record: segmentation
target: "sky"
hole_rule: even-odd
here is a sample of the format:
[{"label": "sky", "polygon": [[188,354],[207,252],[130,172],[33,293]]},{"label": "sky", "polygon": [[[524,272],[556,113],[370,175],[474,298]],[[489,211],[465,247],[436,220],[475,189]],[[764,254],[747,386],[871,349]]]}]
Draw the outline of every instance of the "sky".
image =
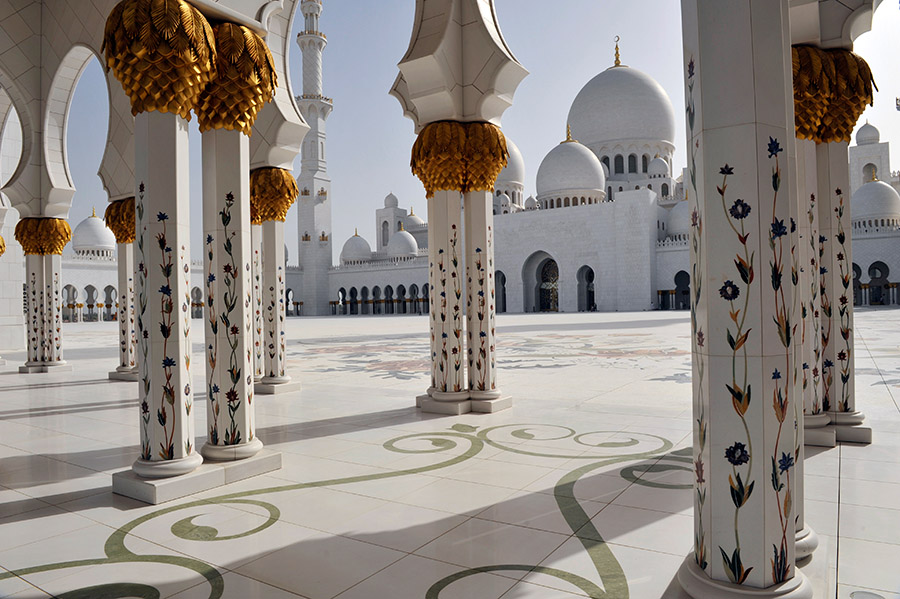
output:
[{"label": "sky", "polygon": [[[566,0],[549,3],[544,0],[495,0],[499,22],[509,47],[530,73],[519,86],[512,105],[503,115],[503,131],[521,149],[526,165],[526,196],[534,193],[534,179],[543,156],[565,137],[566,115],[576,94],[592,77],[613,64],[614,36],[620,36],[622,62],[647,73],[660,83],[672,100],[676,115],[676,173],[684,164],[684,127],[680,3],[674,0]],[[324,94],[334,99],[334,110],[328,120],[328,171],[332,180],[333,242],[335,258],[355,228],[374,245],[375,233],[374,210],[382,206],[384,196],[393,191],[404,208],[412,207],[424,218],[427,212],[422,185],[409,171],[409,153],[415,139],[412,122],[403,116],[399,103],[387,94],[398,72],[396,65],[408,47],[414,13],[410,0],[325,0],[320,26],[328,41],[323,60]],[[92,206],[101,214],[108,201],[97,174],[105,143],[108,118],[107,92],[100,63],[91,61],[78,83],[69,117],[68,157],[76,191],[69,217],[73,226],[91,214]],[[894,75],[900,48],[900,11],[894,2],[883,2],[875,16],[873,30],[857,39],[855,50],[871,64],[879,91],[860,123],[868,119],[881,130],[881,141],[892,141],[892,163],[900,170],[900,117],[893,100],[900,95],[900,81]],[[200,138],[195,119],[191,121],[192,255],[202,257]],[[301,93],[301,52],[292,42],[289,68],[294,95]],[[290,211],[287,223],[287,239],[297,240],[296,209]],[[296,241],[290,241],[289,264],[296,262]],[[292,41],[302,26],[302,17],[294,21]]]}]

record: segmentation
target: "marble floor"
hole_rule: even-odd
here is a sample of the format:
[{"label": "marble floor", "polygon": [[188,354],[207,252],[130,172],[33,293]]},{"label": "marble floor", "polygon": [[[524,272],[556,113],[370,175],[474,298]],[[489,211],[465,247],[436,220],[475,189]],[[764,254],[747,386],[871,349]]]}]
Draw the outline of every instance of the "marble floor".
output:
[{"label": "marble floor", "polygon": [[[490,415],[437,416],[420,414],[412,405],[427,385],[427,320],[417,316],[288,319],[289,372],[304,383],[302,392],[256,398],[258,435],[268,447],[283,453],[283,469],[160,506],[150,506],[111,494],[111,473],[128,468],[138,453],[137,385],[106,380],[117,359],[115,323],[65,325],[65,354],[75,372],[38,375],[18,375],[24,354],[8,353],[0,372],[0,597],[177,598],[504,599],[594,597],[648,599],[684,597],[672,579],[692,544],[689,321],[685,312],[603,314],[501,315],[498,320],[501,386],[515,401],[513,409]],[[809,450],[806,462],[806,517],[822,543],[804,570],[822,599],[900,597],[900,310],[861,309],[857,313],[857,402],[874,431],[874,444]],[[202,388],[202,321],[194,321],[195,388]],[[205,431],[205,407],[198,397],[197,431]]]}]

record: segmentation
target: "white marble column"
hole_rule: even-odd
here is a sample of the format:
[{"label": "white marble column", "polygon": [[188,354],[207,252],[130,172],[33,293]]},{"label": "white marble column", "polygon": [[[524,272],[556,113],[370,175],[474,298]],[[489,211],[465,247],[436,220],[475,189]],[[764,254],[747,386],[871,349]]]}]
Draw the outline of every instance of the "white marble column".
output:
[{"label": "white marble column", "polygon": [[25,259],[26,272],[25,285],[27,312],[26,324],[27,350],[27,362],[18,369],[22,373],[43,373],[54,371],[71,370],[71,366],[67,364],[63,358],[62,339],[61,268],[61,254],[26,254]]},{"label": "white marble column", "polygon": [[190,312],[190,210],[188,122],[174,113],[139,112],[135,117],[136,235],[136,310],[138,342],[141,455],[132,467],[136,475],[153,478],[173,476],[190,472],[203,462],[194,445],[193,393],[191,375]]},{"label": "white marble column", "polygon": [[254,383],[260,382],[264,374],[265,361],[264,354],[264,339],[263,292],[262,281],[263,277],[262,264],[262,254],[263,250],[262,239],[262,225],[251,223],[251,244],[252,258],[251,269],[253,293],[252,311]]},{"label": "white marble column", "polygon": [[203,226],[205,237],[204,263],[206,275],[207,294],[205,314],[207,416],[207,441],[201,449],[204,458],[212,460],[232,460],[250,457],[262,449],[262,443],[255,435],[253,372],[253,353],[251,263],[249,138],[240,132],[221,129],[211,129],[202,133],[203,159]]},{"label": "white marble column", "polygon": [[[793,502],[795,507],[795,561],[800,561],[810,556],[818,546],[818,535],[805,523],[804,461],[805,457],[804,436],[804,414],[805,390],[803,384],[804,372],[802,368],[804,344],[805,309],[803,287],[809,282],[802,279],[803,259],[808,252],[803,250],[808,247],[808,230],[805,238],[803,224],[807,217],[807,203],[802,192],[806,187],[801,179],[803,172],[799,161],[800,145],[794,135],[788,135],[786,154],[787,161],[786,178],[790,191],[790,225],[787,230],[791,249],[790,272],[791,293],[790,318],[794,340],[791,344],[790,397],[796,398],[791,404],[796,425],[794,440]],[[789,107],[793,108],[793,87],[788,87],[791,96],[786,99]],[[789,122],[796,122],[790,109],[791,118]]]},{"label": "white marble column", "polygon": [[496,347],[496,311],[492,191],[474,191],[464,194],[466,287],[468,378],[470,398],[496,408],[501,406],[490,403],[502,398],[497,382]]},{"label": "white marble column", "polygon": [[434,261],[431,278],[433,282],[433,309],[432,321],[435,340],[432,361],[434,388],[430,396],[434,402],[421,404],[426,410],[430,410],[432,405],[437,409],[455,413],[470,411],[469,394],[466,383],[465,332],[465,320],[463,308],[463,295],[465,288],[463,265],[464,243],[462,232],[462,195],[456,190],[441,190],[435,192],[429,204],[429,229],[433,228],[433,249]]},{"label": "white marble column", "polygon": [[284,221],[268,220],[262,223],[263,251],[263,278],[264,356],[265,362],[264,375],[261,382],[257,387],[257,392],[269,394],[296,389],[299,382],[288,386],[292,378],[286,374],[286,348],[285,325],[286,306],[285,291],[284,234]]},{"label": "white marble column", "polygon": [[819,217],[818,210],[815,142],[808,140],[797,140],[799,201],[800,215],[799,221],[801,267],[800,271],[801,321],[800,325],[802,384],[804,403],[804,443],[810,445],[833,447],[835,443],[834,431],[826,427],[830,421],[822,406],[822,390],[821,319],[819,299],[820,276],[819,271]]},{"label": "white marble column", "polygon": [[791,92],[790,32],[787,0],[765,2],[705,0],[682,0],[688,147],[688,195],[692,204],[692,289],[701,289],[692,296],[695,493],[694,552],[685,560],[677,578],[688,595],[698,598],[777,597],[812,598],[812,586],[795,566],[796,401],[800,403],[793,374],[796,343],[791,224],[792,202],[797,202],[786,151],[794,132]]},{"label": "white marble column", "polygon": [[864,414],[856,409],[854,365],[852,265],[848,149],[848,142],[822,143],[816,146],[820,240],[820,255],[819,259],[823,390],[822,395],[823,408],[829,417],[838,441],[871,443],[871,429],[860,426],[864,420]]},{"label": "white marble column", "polygon": [[134,284],[135,271],[133,243],[117,243],[118,306],[117,314],[119,345],[119,364],[114,371],[109,373],[109,378],[115,380],[138,381],[138,374],[134,371],[137,364],[135,351],[136,347],[134,297]]},{"label": "white marble column", "polygon": [[[431,367],[430,372],[430,384],[423,397],[432,397],[438,378],[437,356],[440,346],[441,333],[439,324],[440,296],[435,292],[436,280],[435,274],[438,261],[438,249],[435,243],[435,230],[437,226],[438,216],[437,212],[441,209],[438,205],[435,197],[427,198],[427,213],[428,227],[427,232],[429,259],[428,277],[429,295],[429,319]],[[417,399],[417,405],[421,406],[421,401]],[[383,301],[379,299],[375,302]]]}]

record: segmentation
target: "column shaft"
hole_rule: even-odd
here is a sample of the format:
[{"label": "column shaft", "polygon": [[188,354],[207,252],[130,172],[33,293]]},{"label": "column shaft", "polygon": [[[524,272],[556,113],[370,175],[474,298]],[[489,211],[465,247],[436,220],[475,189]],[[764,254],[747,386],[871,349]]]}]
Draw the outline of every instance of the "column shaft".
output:
[{"label": "column shaft", "polygon": [[121,243],[117,245],[118,299],[118,305],[117,316],[119,332],[119,365],[116,372],[131,373],[136,364],[135,355],[135,322],[134,299],[134,243]]},{"label": "column shaft", "polygon": [[795,312],[794,264],[796,228],[790,221],[797,198],[785,149],[794,135],[790,57],[788,1],[722,3],[717,0],[682,0],[686,82],[688,153],[688,195],[692,204],[691,235],[695,489],[695,549],[677,578],[690,596],[719,598],[757,596],[811,597],[811,586],[794,566],[795,533],[796,425],[795,402],[802,402],[796,391],[794,372]]},{"label": "column shaft", "polygon": [[44,260],[42,255],[25,255],[26,271],[25,284],[27,313],[27,358],[26,367],[39,366],[44,356],[44,304],[43,300],[44,276]]},{"label": "column shaft", "polygon": [[259,383],[264,373],[265,362],[264,355],[264,341],[263,292],[262,281],[263,277],[262,262],[262,225],[251,225],[252,262],[251,266],[253,293],[253,345],[254,381]]},{"label": "column shaft", "polygon": [[132,468],[139,476],[162,477],[188,473],[203,461],[194,448],[193,391],[191,378],[190,309],[190,207],[188,125],[184,118],[170,113],[150,112],[135,116],[136,238],[136,303],[138,330],[138,342],[141,455]]},{"label": "column shaft", "polygon": [[439,225],[437,224],[442,216],[437,212],[441,209],[435,197],[427,198],[428,244],[429,258],[428,279],[429,295],[428,293],[429,309],[430,350],[431,363],[430,376],[430,384],[426,394],[431,396],[436,388],[436,383],[439,378],[438,373],[439,371],[437,357],[440,348],[441,328],[439,316],[441,301],[439,294],[435,292],[436,280],[435,275],[439,257],[438,250],[435,240],[435,232]]},{"label": "column shaft", "polygon": [[284,236],[284,221],[265,221],[262,226],[263,240],[263,293],[265,328],[264,334],[265,344],[265,374],[261,382],[268,384],[282,384],[290,382],[290,377],[286,375],[286,343],[284,327],[285,313],[285,295]]},{"label": "column shaft", "polygon": [[489,190],[465,193],[465,214],[466,274],[468,379],[471,399],[495,399],[500,397],[497,380],[495,347],[496,339],[495,325],[496,311],[493,232],[493,215],[492,194]]},{"label": "column shaft", "polygon": [[433,370],[435,378],[435,389],[431,396],[438,400],[464,400],[468,398],[465,375],[464,343],[463,288],[463,241],[461,215],[461,194],[457,191],[437,191],[432,201],[435,209],[434,238],[436,261],[434,268],[435,313],[433,319],[435,324],[436,340],[435,354],[433,358]]},{"label": "column shaft", "polygon": [[249,139],[240,132],[213,128],[202,134],[203,154],[203,226],[205,234],[205,262],[207,293],[205,319],[208,439],[201,451],[205,458],[218,460],[247,458],[258,452],[263,446],[254,433],[255,424],[253,402],[251,249],[250,226]]}]

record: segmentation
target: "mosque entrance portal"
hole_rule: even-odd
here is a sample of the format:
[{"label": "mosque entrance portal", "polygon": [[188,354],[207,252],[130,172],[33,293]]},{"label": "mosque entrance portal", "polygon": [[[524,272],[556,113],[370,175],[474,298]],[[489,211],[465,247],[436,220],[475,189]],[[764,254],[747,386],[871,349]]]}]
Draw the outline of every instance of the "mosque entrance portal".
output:
[{"label": "mosque entrance portal", "polygon": [[553,260],[548,258],[541,267],[540,274],[539,307],[539,312],[559,312],[558,298],[559,278],[558,264]]}]

